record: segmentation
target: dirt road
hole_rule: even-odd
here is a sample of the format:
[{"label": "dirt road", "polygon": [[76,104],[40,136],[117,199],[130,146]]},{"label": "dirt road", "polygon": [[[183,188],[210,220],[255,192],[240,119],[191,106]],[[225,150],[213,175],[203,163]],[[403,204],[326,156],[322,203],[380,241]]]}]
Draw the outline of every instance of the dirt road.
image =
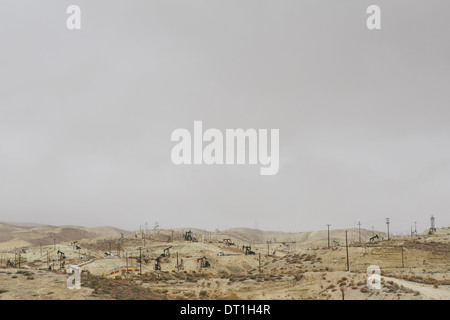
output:
[{"label": "dirt road", "polygon": [[395,278],[383,276],[384,280],[386,281],[393,281],[393,282],[415,291],[418,291],[425,299],[432,300],[450,300],[450,286],[442,286],[435,288],[431,285],[423,284]]}]

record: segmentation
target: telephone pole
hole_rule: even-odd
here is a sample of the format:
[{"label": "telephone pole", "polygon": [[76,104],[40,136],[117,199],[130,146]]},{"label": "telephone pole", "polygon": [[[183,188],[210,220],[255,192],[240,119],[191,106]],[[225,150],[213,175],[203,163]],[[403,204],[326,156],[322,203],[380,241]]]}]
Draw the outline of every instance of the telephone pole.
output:
[{"label": "telephone pole", "polygon": [[261,272],[261,253],[259,253],[259,272]]},{"label": "telephone pole", "polygon": [[345,233],[346,239],[346,250],[347,266],[347,271],[349,271],[349,262],[348,247],[348,242],[347,233],[347,229]]},{"label": "telephone pole", "polygon": [[390,222],[389,219],[391,218],[386,218],[387,231],[388,241],[390,239],[389,232],[389,226]]},{"label": "telephone pole", "polygon": [[328,248],[330,248],[330,231],[329,230],[330,224],[327,224],[328,230]]},{"label": "telephone pole", "polygon": [[402,268],[404,268],[404,258],[403,245],[401,248],[402,263]]},{"label": "telephone pole", "polygon": [[435,219],[433,215],[431,215],[431,229],[430,227],[431,234],[434,234],[436,230],[435,225]]},{"label": "telephone pole", "polygon": [[359,232],[359,243],[361,243],[361,227],[360,229],[361,225],[360,221],[358,222]]},{"label": "telephone pole", "polygon": [[140,265],[139,275],[142,275],[142,258],[141,249],[143,248],[139,247],[140,255],[140,263],[139,261]]}]

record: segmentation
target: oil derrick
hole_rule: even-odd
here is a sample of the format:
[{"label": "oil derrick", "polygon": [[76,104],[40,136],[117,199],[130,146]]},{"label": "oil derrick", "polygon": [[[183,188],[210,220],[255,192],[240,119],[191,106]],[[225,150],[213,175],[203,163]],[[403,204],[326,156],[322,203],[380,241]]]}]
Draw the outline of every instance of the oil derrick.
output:
[{"label": "oil derrick", "polygon": [[430,229],[428,234],[431,235],[436,233],[435,223],[435,219],[433,215],[431,217],[431,224]]}]

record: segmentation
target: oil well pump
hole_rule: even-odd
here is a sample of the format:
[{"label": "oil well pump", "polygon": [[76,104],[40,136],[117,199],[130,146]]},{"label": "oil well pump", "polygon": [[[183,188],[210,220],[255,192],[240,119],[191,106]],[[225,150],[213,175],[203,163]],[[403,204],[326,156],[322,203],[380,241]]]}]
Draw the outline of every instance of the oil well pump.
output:
[{"label": "oil well pump", "polygon": [[206,257],[205,256],[200,258],[199,259],[198,257],[197,262],[200,262],[200,268],[203,268],[210,267],[210,264]]},{"label": "oil well pump", "polygon": [[160,259],[160,257],[157,257],[156,259],[156,263],[154,267],[154,270],[161,270]]},{"label": "oil well pump", "polygon": [[243,246],[243,248],[245,255],[255,255],[255,252],[251,250],[251,246]]},{"label": "oil well pump", "polygon": [[60,268],[64,268],[65,264],[65,261],[66,257],[64,253],[65,252],[63,252],[59,250],[57,252],[58,256],[59,254]]},{"label": "oil well pump", "polygon": [[172,246],[165,248],[162,254],[161,253],[161,257],[170,257],[170,248],[172,248]]},{"label": "oil well pump", "polygon": [[235,244],[230,240],[232,239],[223,239],[224,244],[229,245],[227,246],[231,246]]},{"label": "oil well pump", "polygon": [[192,242],[197,242],[197,240],[193,235],[192,231],[190,230],[191,231],[187,231],[182,235],[184,236],[184,240]]}]

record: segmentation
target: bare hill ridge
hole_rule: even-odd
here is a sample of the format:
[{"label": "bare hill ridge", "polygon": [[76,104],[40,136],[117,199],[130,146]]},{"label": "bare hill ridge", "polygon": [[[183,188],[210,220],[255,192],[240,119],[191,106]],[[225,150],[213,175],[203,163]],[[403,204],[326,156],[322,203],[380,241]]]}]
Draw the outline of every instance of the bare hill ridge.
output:
[{"label": "bare hill ridge", "polygon": [[89,228],[80,226],[74,226],[68,225],[62,226],[40,225],[32,223],[13,224],[0,222],[0,250],[8,250],[21,247],[26,247],[40,245],[48,245],[64,241],[75,241],[84,239],[104,237],[102,238],[118,237],[122,234],[127,235],[134,234],[131,232],[112,227],[105,226]]}]

